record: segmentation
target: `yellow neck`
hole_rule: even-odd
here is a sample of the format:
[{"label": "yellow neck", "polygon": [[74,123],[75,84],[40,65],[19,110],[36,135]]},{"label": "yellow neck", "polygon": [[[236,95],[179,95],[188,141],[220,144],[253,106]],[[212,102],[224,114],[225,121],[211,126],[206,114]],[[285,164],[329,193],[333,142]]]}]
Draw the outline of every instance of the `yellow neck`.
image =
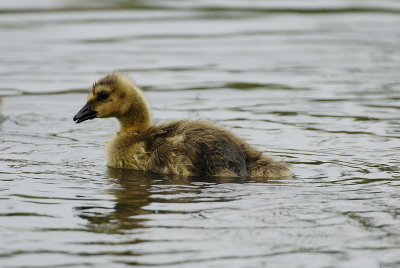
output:
[{"label": "yellow neck", "polygon": [[117,117],[120,123],[120,132],[136,132],[140,133],[152,126],[151,114],[150,113],[150,108],[143,94],[140,89],[131,84],[129,86],[133,86],[134,90],[126,91],[128,92],[124,103],[129,103],[129,105],[123,109],[120,110],[125,111]]},{"label": "yellow neck", "polygon": [[147,110],[146,113],[140,117],[140,119],[135,118],[133,117],[125,116],[118,118],[118,119],[120,123],[120,132],[142,132],[152,126],[152,122],[150,114]]}]

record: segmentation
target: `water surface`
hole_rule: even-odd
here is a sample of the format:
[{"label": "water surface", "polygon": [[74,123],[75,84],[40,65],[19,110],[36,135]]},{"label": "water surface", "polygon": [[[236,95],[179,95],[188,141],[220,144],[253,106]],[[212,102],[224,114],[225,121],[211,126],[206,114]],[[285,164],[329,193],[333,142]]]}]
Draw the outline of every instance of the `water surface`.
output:
[{"label": "water surface", "polygon": [[[36,1],[3,1],[0,5],[0,99],[0,261],[4,267],[124,267],[129,266],[196,267],[400,267],[400,153],[400,48],[400,6],[397,1],[309,1],[93,1]],[[154,121],[158,123],[184,118],[208,120],[231,130],[267,153],[292,164],[295,177],[287,180],[249,181],[240,179],[177,178],[106,168],[103,145],[119,127],[115,120],[98,119],[75,125],[71,118],[85,102],[87,92],[95,80],[112,71],[127,73],[144,89],[151,105]]]}]

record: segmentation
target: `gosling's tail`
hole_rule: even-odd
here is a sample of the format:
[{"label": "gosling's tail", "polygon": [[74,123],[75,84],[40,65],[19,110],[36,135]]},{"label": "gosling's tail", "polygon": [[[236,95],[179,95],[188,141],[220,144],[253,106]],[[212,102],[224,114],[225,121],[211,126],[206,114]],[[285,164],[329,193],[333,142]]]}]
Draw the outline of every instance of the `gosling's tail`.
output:
[{"label": "gosling's tail", "polygon": [[275,161],[270,157],[265,156],[261,156],[260,159],[259,159],[254,162],[249,164],[248,167],[248,172],[250,177],[276,178],[277,179],[281,178],[290,177],[292,174],[287,163]]}]

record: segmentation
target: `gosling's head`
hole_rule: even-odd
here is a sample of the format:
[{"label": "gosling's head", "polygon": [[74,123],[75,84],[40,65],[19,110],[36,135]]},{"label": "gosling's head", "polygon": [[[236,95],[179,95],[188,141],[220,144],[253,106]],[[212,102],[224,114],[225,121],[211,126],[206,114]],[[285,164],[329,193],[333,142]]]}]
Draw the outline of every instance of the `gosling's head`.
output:
[{"label": "gosling's head", "polygon": [[137,87],[133,83],[129,78],[120,74],[114,73],[106,76],[94,84],[88,96],[86,105],[75,115],[73,119],[77,124],[90,119],[99,118],[116,117],[120,122],[122,128],[133,128],[138,130],[142,128],[148,128],[151,124],[151,120],[149,108],[146,100],[143,95],[142,91]]}]

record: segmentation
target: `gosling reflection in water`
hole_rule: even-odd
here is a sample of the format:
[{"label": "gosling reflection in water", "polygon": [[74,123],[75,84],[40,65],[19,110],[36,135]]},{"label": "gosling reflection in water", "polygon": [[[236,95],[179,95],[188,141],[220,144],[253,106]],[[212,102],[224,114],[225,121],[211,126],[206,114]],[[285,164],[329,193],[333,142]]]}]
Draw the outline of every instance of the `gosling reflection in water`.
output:
[{"label": "gosling reflection in water", "polygon": [[[80,212],[79,216],[89,222],[88,226],[93,232],[114,233],[121,233],[127,230],[141,228],[145,228],[146,218],[140,215],[152,214],[157,212],[144,208],[152,203],[159,203],[163,202],[182,203],[199,202],[195,196],[203,191],[204,187],[209,187],[209,184],[201,185],[196,185],[196,187],[184,187],[188,185],[194,186],[193,182],[224,183],[249,183],[248,178],[232,177],[185,177],[173,175],[164,175],[148,173],[134,170],[114,168],[108,167],[107,174],[111,183],[115,186],[107,192],[115,197],[114,199],[115,205],[111,208],[92,206],[77,207],[76,210]],[[260,182],[267,183],[271,182],[260,178]],[[170,213],[186,213],[183,211],[174,211]],[[188,197],[187,193],[192,193],[194,197]],[[164,188],[163,185],[170,186]],[[164,199],[162,195],[166,195]]]},{"label": "gosling reflection in water", "polygon": [[114,198],[115,205],[111,208],[90,206],[75,208],[80,212],[78,216],[88,221],[88,228],[95,232],[114,233],[122,232],[126,230],[138,228],[143,228],[143,222],[144,220],[137,217],[138,216],[149,213],[149,211],[142,209],[151,203],[150,198],[150,191],[152,179],[148,174],[138,171],[110,168],[108,168],[107,173],[110,182],[114,187],[107,192],[116,198]]}]

